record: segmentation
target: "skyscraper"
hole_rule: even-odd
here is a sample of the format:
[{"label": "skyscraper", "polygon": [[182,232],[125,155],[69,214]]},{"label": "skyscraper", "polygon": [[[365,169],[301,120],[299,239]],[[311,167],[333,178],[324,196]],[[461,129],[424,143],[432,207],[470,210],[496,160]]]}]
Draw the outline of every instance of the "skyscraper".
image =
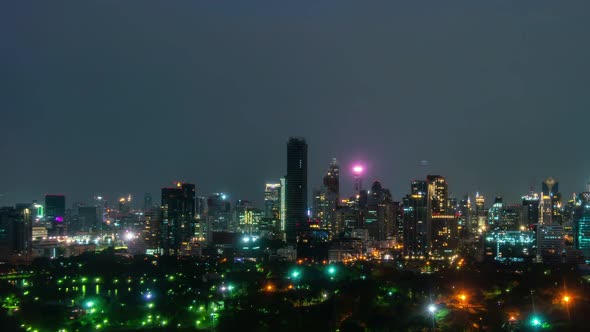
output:
[{"label": "skyscraper", "polygon": [[326,192],[336,194],[336,200],[339,200],[340,187],[339,182],[339,167],[336,158],[333,158],[328,169],[328,170],[323,179],[323,184],[326,189]]},{"label": "skyscraper", "polygon": [[338,206],[339,194],[339,168],[335,157],[331,162],[327,172],[323,178],[323,184],[322,188],[318,190],[314,190],[313,201],[313,215],[320,223],[320,227],[328,231],[331,238],[337,235],[339,231],[336,219],[336,211]]},{"label": "skyscraper", "polygon": [[172,250],[176,256],[179,254],[181,248],[189,243],[191,238],[194,234],[195,192],[195,184],[177,182],[175,187],[162,188],[162,221],[161,225],[162,229],[162,245],[164,250],[164,254],[169,254]]},{"label": "skyscraper", "polygon": [[[457,218],[455,214],[456,204],[456,200],[449,199],[449,192],[447,183],[445,177],[438,175],[427,175],[428,194],[427,203],[428,207],[427,220],[427,241],[430,253],[437,255],[447,255],[452,254],[458,242],[458,233]],[[451,207],[450,201],[454,202]]]},{"label": "skyscraper", "polygon": [[561,222],[561,194],[559,191],[559,184],[554,178],[550,177],[542,181],[541,214],[543,224],[553,223],[557,223]]},{"label": "skyscraper", "polygon": [[287,144],[287,164],[286,187],[286,241],[293,244],[296,242],[298,225],[303,225],[307,219],[307,153],[308,147],[304,138],[299,138],[291,137]]},{"label": "skyscraper", "polygon": [[65,220],[66,214],[66,210],[65,195],[45,195],[45,219],[49,227],[51,227],[50,231],[51,235],[56,236],[62,236],[66,235],[66,229],[67,229]]},{"label": "skyscraper", "polygon": [[577,208],[574,214],[574,248],[581,251],[584,256],[586,261],[590,261],[590,192],[584,192],[579,194],[576,203]]},{"label": "skyscraper", "polygon": [[64,220],[66,207],[65,199],[65,195],[45,195],[45,212],[46,220],[51,222],[62,223]]},{"label": "skyscraper", "polygon": [[539,219],[539,207],[540,199],[538,194],[531,191],[529,194],[522,197],[522,202],[523,212],[522,216],[523,220],[523,224],[529,228],[534,224],[538,223]]},{"label": "skyscraper", "polygon": [[280,213],[281,213],[280,209],[281,185],[280,183],[267,183],[265,187],[264,201],[265,207],[265,218],[271,218],[278,222],[280,219]]},{"label": "skyscraper", "polygon": [[27,261],[31,258],[32,242],[32,221],[34,217],[34,208],[32,204],[17,204],[16,208],[10,207],[4,207],[0,208],[0,258],[16,261],[26,260]]},{"label": "skyscraper", "polygon": [[382,241],[393,238],[394,234],[394,229],[396,222],[396,216],[391,193],[390,193],[389,189],[383,188],[380,182],[374,181],[367,198],[366,217],[365,222],[369,235],[373,240]]},{"label": "skyscraper", "polygon": [[415,257],[426,256],[429,250],[428,245],[428,239],[427,216],[428,212],[427,195],[427,181],[413,181],[411,185],[411,194],[403,198],[403,246],[404,255],[408,257]]}]

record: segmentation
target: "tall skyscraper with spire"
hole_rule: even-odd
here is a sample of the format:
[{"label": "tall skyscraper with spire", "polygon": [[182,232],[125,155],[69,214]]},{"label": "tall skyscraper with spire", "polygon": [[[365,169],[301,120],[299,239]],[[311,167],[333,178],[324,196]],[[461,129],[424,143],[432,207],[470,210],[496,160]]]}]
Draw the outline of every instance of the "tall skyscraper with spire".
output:
[{"label": "tall skyscraper with spire", "polygon": [[304,138],[296,137],[291,137],[287,144],[287,164],[286,187],[286,239],[287,243],[296,244],[298,225],[303,225],[307,220],[307,156],[308,146]]},{"label": "tall skyscraper with spire", "polygon": [[327,230],[332,238],[338,234],[341,231],[338,226],[336,220],[336,210],[338,206],[339,196],[339,167],[335,158],[333,158],[327,171],[323,179],[323,184],[322,188],[318,190],[314,190],[313,203],[313,217],[318,220],[321,228]]}]

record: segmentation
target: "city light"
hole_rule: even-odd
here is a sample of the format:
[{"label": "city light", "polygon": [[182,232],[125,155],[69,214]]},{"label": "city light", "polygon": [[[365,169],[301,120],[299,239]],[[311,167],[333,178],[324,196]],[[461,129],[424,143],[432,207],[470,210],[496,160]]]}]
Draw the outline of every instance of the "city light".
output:
[{"label": "city light", "polygon": [[355,175],[359,175],[363,173],[364,169],[364,167],[360,165],[355,165],[352,170]]},{"label": "city light", "polygon": [[433,304],[430,304],[428,307],[428,309],[429,313],[433,314],[437,311],[437,307]]}]

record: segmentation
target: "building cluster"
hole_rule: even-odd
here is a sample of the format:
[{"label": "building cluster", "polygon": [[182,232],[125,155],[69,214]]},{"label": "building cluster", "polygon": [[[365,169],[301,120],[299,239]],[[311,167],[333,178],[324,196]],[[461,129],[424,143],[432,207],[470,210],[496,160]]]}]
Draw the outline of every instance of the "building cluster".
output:
[{"label": "building cluster", "polygon": [[[351,169],[355,187],[345,194],[340,185],[341,168],[336,159],[331,160],[320,184],[311,191],[308,187],[308,145],[304,138],[292,137],[287,144],[286,176],[264,186],[264,205],[260,208],[250,201],[241,199],[231,201],[227,193],[216,193],[206,196],[198,196],[195,184],[180,182],[161,190],[159,201],[155,202],[151,194],[145,194],[141,208],[129,195],[111,202],[100,195],[85,203],[75,203],[68,209],[64,195],[46,195],[43,203],[36,202],[0,208],[0,259],[27,261],[35,257],[46,256],[73,255],[105,246],[125,247],[133,253],[165,255],[211,255],[232,253],[241,256],[267,255],[271,257],[339,261],[370,256],[383,259],[398,257],[406,260],[443,259],[455,257],[459,248],[467,246],[478,250],[481,258],[504,262],[519,262],[533,260],[548,262],[581,262],[590,259],[590,191],[572,195],[566,202],[559,190],[559,183],[551,177],[542,182],[540,193],[532,190],[516,204],[505,203],[502,197],[495,197],[486,208],[486,199],[479,193],[459,199],[450,196],[448,182],[444,176],[432,175],[411,182],[408,194],[396,201],[389,190],[377,180],[363,187],[366,174],[362,165],[354,165]],[[280,243],[271,247],[268,243]]]}]

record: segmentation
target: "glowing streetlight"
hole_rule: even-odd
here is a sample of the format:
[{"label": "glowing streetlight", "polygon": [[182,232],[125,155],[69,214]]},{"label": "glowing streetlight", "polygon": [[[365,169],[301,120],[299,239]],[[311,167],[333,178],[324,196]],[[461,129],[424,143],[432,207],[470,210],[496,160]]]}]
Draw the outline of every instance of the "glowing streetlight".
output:
[{"label": "glowing streetlight", "polygon": [[434,304],[430,304],[428,307],[428,309],[429,313],[433,314],[435,313],[437,309],[435,305]]}]

